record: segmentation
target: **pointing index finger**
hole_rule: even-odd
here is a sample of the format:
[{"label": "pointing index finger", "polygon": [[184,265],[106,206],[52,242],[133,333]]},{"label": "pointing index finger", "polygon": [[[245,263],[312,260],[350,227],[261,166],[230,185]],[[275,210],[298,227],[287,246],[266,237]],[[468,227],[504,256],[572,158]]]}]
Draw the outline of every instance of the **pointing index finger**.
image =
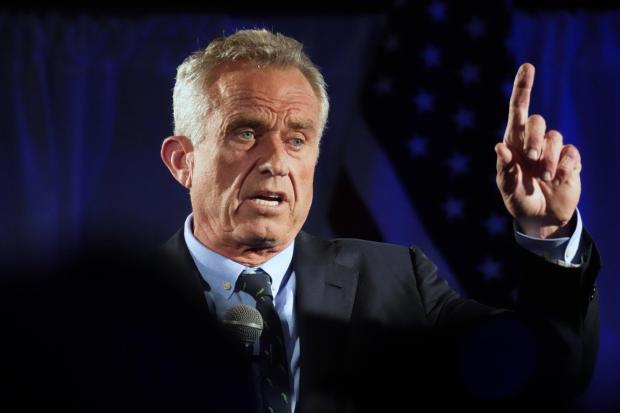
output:
[{"label": "pointing index finger", "polygon": [[513,144],[521,144],[516,141],[521,136],[528,118],[531,91],[533,86],[534,81],[535,69],[533,65],[529,63],[523,63],[520,67],[516,75],[510,100],[508,121],[505,139],[506,143]]}]

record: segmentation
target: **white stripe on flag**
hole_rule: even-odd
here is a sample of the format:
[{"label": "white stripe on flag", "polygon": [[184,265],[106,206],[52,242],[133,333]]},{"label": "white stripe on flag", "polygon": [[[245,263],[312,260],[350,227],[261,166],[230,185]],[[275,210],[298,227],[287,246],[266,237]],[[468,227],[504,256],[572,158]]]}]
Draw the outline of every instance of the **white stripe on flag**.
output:
[{"label": "white stripe on flag", "polygon": [[406,246],[417,245],[432,260],[439,269],[439,273],[455,291],[462,293],[459,283],[446,262],[429,237],[423,224],[420,220],[399,178],[390,161],[380,146],[375,140],[361,116],[357,116],[353,123],[348,139],[349,144],[343,146],[351,149],[346,151],[345,160],[345,169],[360,197],[364,201],[385,241]]}]

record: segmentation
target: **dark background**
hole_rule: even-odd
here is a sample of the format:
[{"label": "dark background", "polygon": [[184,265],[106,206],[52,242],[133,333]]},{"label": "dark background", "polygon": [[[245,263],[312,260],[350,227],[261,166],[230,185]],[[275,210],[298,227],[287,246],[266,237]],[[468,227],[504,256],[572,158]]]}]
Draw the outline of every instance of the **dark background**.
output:
[{"label": "dark background", "polygon": [[326,75],[332,106],[315,183],[315,202],[305,229],[323,236],[353,236],[419,246],[439,264],[440,271],[455,289],[495,305],[509,302],[514,285],[507,245],[512,242],[512,225],[502,207],[493,179],[495,165],[493,147],[504,131],[510,83],[519,64],[528,60],[538,68],[530,113],[542,113],[549,127],[562,131],[565,141],[579,146],[583,159],[583,192],[579,209],[602,254],[603,268],[599,277],[602,334],[597,369],[588,391],[576,405],[576,410],[610,412],[620,410],[620,314],[617,253],[619,228],[614,213],[620,200],[619,128],[617,116],[620,99],[620,11],[614,2],[546,1],[478,2],[406,1],[359,1],[347,7],[332,1],[314,1],[301,6],[271,2],[218,1],[201,4],[179,1],[156,6],[146,2],[92,2],[78,6],[67,3],[15,2],[0,5],[0,182],[4,189],[0,203],[0,257],[6,260],[22,255],[44,263],[89,239],[122,233],[127,240],[142,247],[154,247],[164,242],[181,224],[190,210],[187,193],[172,179],[158,157],[161,140],[172,133],[171,96],[176,67],[187,55],[215,37],[241,28],[266,27],[297,38]]}]

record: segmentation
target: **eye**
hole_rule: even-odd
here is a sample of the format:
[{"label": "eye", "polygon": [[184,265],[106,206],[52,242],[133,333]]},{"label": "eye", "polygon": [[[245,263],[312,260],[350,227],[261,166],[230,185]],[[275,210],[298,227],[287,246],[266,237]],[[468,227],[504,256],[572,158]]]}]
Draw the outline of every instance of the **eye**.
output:
[{"label": "eye", "polygon": [[299,149],[303,147],[305,145],[305,141],[303,138],[299,137],[294,137],[289,140],[290,145],[294,147],[295,149]]},{"label": "eye", "polygon": [[250,141],[254,139],[255,138],[255,134],[254,132],[250,130],[246,130],[239,133],[238,135],[242,140],[246,141]]}]

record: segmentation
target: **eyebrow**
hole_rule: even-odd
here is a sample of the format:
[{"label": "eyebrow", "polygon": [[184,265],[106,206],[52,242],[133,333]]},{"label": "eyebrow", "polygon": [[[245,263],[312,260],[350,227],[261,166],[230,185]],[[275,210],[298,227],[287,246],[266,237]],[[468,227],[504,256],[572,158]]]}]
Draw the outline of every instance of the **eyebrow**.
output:
[{"label": "eyebrow", "polygon": [[314,123],[312,120],[308,119],[292,119],[288,122],[288,126],[292,129],[299,130],[310,129],[314,129]]},{"label": "eyebrow", "polygon": [[[258,129],[266,128],[266,124],[265,120],[259,117],[243,115],[232,119],[226,128],[227,132],[231,132],[237,129],[245,127],[249,128]],[[315,129],[314,122],[309,119],[290,119],[287,123],[287,125],[290,129],[299,130]]]},{"label": "eyebrow", "polygon": [[245,116],[240,116],[235,118],[228,124],[226,128],[227,132],[231,132],[237,129],[244,127],[255,129],[264,128],[267,123],[259,117]]}]

